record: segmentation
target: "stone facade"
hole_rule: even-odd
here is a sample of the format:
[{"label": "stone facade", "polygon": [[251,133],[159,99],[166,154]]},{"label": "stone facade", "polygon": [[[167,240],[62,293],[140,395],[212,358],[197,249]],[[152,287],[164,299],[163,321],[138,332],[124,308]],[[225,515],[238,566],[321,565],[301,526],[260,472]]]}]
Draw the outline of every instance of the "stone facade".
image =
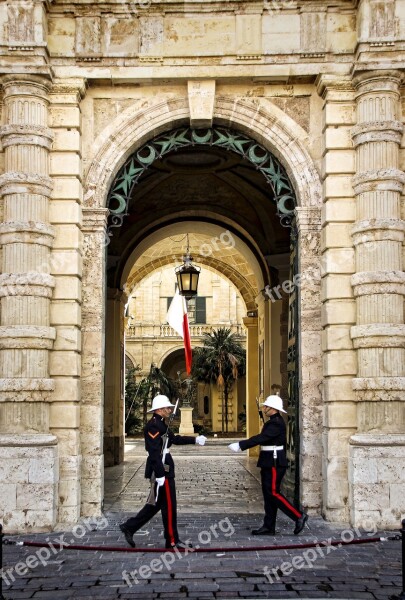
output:
[{"label": "stone facade", "polygon": [[[182,191],[194,185],[182,164],[170,166],[188,185],[165,183],[172,202],[173,219],[164,218],[164,206],[153,195],[153,182],[142,188],[150,199],[147,210],[136,213],[141,202],[133,204],[128,218],[134,228],[118,235],[118,220],[108,220],[108,194],[122,165],[131,154],[161,133],[188,126],[200,128],[218,126],[241,133],[272,153],[285,169],[296,195],[297,250],[301,280],[298,297],[300,467],[301,501],[311,511],[358,526],[370,518],[379,527],[396,528],[405,511],[405,482],[399,459],[405,452],[404,259],[404,86],[405,0],[340,2],[223,1],[182,3],[173,1],[0,0],[1,127],[0,180],[1,202],[0,446],[1,518],[7,531],[51,529],[103,510],[103,443],[107,440],[118,458],[122,449],[122,395],[116,391],[113,406],[104,403],[106,361],[117,391],[122,381],[125,291],[131,270],[143,251],[179,232],[206,232],[209,225],[231,230],[240,248],[240,266],[218,250],[205,260],[235,283],[246,305],[248,434],[256,432],[255,394],[268,395],[273,378],[282,377],[286,314],[278,304],[263,296],[262,290],[286,276],[277,260],[277,227],[259,201],[255,221],[247,204],[241,214],[242,177],[231,181],[216,209],[200,202],[180,210]],[[253,182],[244,196],[253,200],[261,183],[241,164],[236,168]],[[208,198],[214,187],[200,179],[192,194]],[[157,161],[153,179],[162,183],[166,172]],[[260,380],[259,346],[266,366]],[[218,162],[216,182],[225,181]]]}]

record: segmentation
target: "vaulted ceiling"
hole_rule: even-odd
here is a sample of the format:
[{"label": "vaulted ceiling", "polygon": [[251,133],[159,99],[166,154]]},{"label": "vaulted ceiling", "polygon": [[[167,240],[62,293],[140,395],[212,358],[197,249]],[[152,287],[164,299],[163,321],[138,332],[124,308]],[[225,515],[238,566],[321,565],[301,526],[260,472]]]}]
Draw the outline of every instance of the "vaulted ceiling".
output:
[{"label": "vaulted ceiling", "polygon": [[[248,246],[259,264],[265,282],[269,282],[269,273],[266,258],[271,255],[289,253],[290,230],[280,224],[271,188],[262,174],[247,160],[238,154],[215,147],[188,146],[154,161],[139,179],[133,190],[122,226],[112,230],[113,234],[109,248],[109,285],[117,286],[126,262],[136,246],[151,234],[167,225],[185,223],[183,234],[187,234],[186,222],[194,221],[197,225],[190,246],[196,262],[204,262],[200,250],[202,245],[210,242],[210,236],[204,233],[204,223],[211,223],[239,238]],[[146,265],[159,258],[166,263],[180,259],[185,249],[185,244],[176,243],[176,239],[162,235],[162,239],[142,257],[138,257],[136,265],[131,265],[131,277],[141,266],[144,272]],[[214,268],[222,272],[221,263],[224,269],[231,267],[244,276],[251,287],[258,289],[251,276],[253,271],[246,258],[236,252],[232,254],[223,247],[213,248],[209,258],[215,262]],[[200,237],[197,223],[201,224]]]}]

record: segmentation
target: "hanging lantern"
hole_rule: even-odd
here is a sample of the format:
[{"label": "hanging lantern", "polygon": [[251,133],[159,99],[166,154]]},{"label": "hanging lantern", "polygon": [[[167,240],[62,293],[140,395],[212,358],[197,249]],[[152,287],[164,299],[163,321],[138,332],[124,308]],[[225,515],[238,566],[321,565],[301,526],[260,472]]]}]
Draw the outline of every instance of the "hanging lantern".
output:
[{"label": "hanging lantern", "polygon": [[187,249],[186,254],[183,258],[183,264],[175,269],[175,272],[177,279],[179,294],[183,296],[188,300],[196,296],[201,268],[192,264],[193,259],[189,254],[188,233],[187,235]]}]

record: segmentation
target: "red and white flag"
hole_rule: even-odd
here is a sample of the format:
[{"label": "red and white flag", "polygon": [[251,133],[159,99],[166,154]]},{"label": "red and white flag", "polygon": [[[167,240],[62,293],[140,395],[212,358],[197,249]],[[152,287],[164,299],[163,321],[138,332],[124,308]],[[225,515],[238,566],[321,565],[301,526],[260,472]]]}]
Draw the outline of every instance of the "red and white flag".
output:
[{"label": "red and white flag", "polygon": [[185,351],[185,358],[187,375],[191,373],[192,353],[190,336],[186,300],[184,297],[179,294],[178,289],[176,292],[169,307],[167,314],[167,321],[169,324],[183,339]]}]

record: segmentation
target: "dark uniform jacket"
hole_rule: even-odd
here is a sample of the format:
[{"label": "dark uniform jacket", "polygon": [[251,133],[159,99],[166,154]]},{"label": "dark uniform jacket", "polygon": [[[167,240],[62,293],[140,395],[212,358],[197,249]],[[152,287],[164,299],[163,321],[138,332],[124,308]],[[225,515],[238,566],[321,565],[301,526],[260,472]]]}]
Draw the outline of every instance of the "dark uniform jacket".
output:
[{"label": "dark uniform jacket", "polygon": [[273,451],[261,451],[258,458],[257,466],[263,468],[270,468],[276,465],[280,467],[287,467],[288,464],[285,450],[286,446],[286,428],[285,423],[281,415],[278,412],[270,416],[269,420],[263,425],[262,431],[258,434],[246,440],[240,441],[239,445],[242,450],[251,448],[257,445],[266,446],[283,446],[283,450],[277,451],[277,463],[274,462]]},{"label": "dark uniform jacket", "polygon": [[[165,476],[172,479],[175,475],[174,468],[174,463],[170,453],[167,453],[165,460],[166,470],[163,465],[162,460],[162,456],[163,436],[166,432],[167,426],[163,417],[155,412],[150,420],[149,420],[144,429],[145,447],[148,453],[148,457],[146,462],[145,477],[150,479],[153,473],[155,473],[156,478]],[[189,436],[184,436],[176,435],[169,430],[168,438],[169,436],[168,448],[173,445],[195,444],[195,437]]]}]

